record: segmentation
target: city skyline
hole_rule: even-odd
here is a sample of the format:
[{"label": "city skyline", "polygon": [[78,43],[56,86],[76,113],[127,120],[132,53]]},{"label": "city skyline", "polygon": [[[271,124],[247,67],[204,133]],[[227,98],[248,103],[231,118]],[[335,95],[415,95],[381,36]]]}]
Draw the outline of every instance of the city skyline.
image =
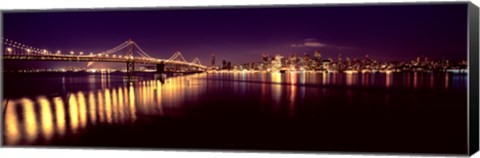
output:
[{"label": "city skyline", "polygon": [[[148,10],[102,11],[85,12],[81,11],[67,11],[36,13],[4,13],[4,37],[50,50],[97,52],[102,52],[129,38],[133,39],[141,45],[143,49],[155,58],[167,58],[176,51],[181,51],[188,60],[198,57],[206,66],[210,61],[210,54],[216,54],[217,65],[223,60],[231,61],[233,65],[257,61],[264,52],[273,55],[280,54],[286,56],[292,54],[302,55],[306,53],[312,54],[314,50],[319,50],[325,58],[329,57],[334,58],[340,53],[345,57],[360,58],[368,54],[373,58],[385,61],[404,60],[410,60],[422,55],[435,59],[466,60],[466,32],[461,28],[466,27],[465,9],[464,5],[448,4],[450,5],[416,5],[408,7],[409,12],[402,11],[406,6],[360,6],[340,7],[328,6],[320,7],[266,8],[241,8],[229,9],[223,8],[186,10],[182,9]],[[59,65],[63,63],[35,63]]]},{"label": "city skyline", "polygon": [[[18,72],[39,72],[39,70],[58,71],[62,71],[69,70],[73,71],[86,70],[94,72],[98,69],[103,71],[110,70],[115,71],[119,70],[112,69],[112,64],[101,66],[91,66],[95,63],[111,62],[120,67],[121,63],[156,64],[180,64],[188,67],[191,66],[201,69],[218,70],[259,70],[268,71],[272,70],[276,71],[280,70],[285,71],[309,70],[334,72],[341,71],[374,71],[386,72],[403,70],[410,71],[464,71],[467,67],[466,60],[453,61],[443,58],[441,60],[435,59],[425,56],[417,56],[415,60],[393,61],[383,61],[372,58],[371,59],[367,53],[364,58],[349,58],[348,56],[343,58],[341,53],[337,54],[338,56],[337,61],[330,57],[322,58],[321,51],[315,50],[312,57],[306,52],[302,57],[295,54],[288,56],[277,55],[271,56],[267,53],[263,53],[261,60],[239,64],[232,64],[231,61],[222,60],[220,65],[216,63],[216,55],[211,53],[211,63],[202,65],[198,58],[194,58],[191,62],[187,61],[179,51],[175,52],[169,59],[161,59],[152,57],[145,52],[131,39],[109,50],[100,53],[88,52],[77,52],[71,51],[67,52],[63,52],[59,50],[55,51],[37,48],[21,43],[4,38],[3,43],[5,47],[4,59],[16,60],[13,63],[7,60],[5,70],[10,70],[18,69],[19,64],[25,66]],[[38,67],[29,67],[43,61],[70,62],[87,62],[87,64],[80,67],[70,65],[65,67],[49,69]],[[170,71],[184,71],[175,66],[166,69]],[[142,67],[140,68],[151,72],[152,66]],[[130,66],[131,70],[135,70],[135,67]],[[128,53],[123,56],[122,53]]]}]

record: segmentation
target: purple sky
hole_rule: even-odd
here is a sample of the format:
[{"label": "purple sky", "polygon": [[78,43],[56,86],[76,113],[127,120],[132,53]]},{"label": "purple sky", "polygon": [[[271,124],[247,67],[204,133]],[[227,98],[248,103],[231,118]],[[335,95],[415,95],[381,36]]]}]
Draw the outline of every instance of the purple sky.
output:
[{"label": "purple sky", "polygon": [[110,49],[131,38],[151,56],[159,58],[169,58],[176,50],[181,51],[186,59],[190,61],[195,57],[199,57],[203,64],[210,64],[210,54],[214,53],[217,57],[217,66],[223,58],[235,64],[261,60],[261,53],[289,55],[293,53],[300,55],[308,52],[311,56],[314,50],[320,50],[323,57],[331,57],[336,60],[338,52],[342,52],[343,57],[363,58],[366,53],[372,58],[389,61],[398,60],[410,60],[422,55],[438,59],[443,57],[453,60],[466,60],[467,24],[467,4],[463,4],[428,5],[354,6],[331,6],[249,9],[244,8],[182,9],[169,9],[101,11],[68,11],[46,12],[6,12],[4,16],[3,31],[6,38],[27,44],[31,46],[52,50],[98,52]]}]

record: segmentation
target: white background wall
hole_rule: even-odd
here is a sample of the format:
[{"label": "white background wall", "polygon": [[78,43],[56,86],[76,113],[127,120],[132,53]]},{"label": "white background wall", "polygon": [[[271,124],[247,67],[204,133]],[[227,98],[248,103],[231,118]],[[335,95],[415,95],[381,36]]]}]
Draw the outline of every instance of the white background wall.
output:
[{"label": "white background wall", "polygon": [[[132,158],[155,157],[210,158],[224,157],[239,158],[288,158],[292,157],[299,158],[344,158],[355,157],[359,158],[366,157],[376,157],[380,158],[395,157],[404,157],[421,158],[434,157],[427,155],[393,155],[362,153],[345,153],[341,154],[337,153],[325,153],[321,154],[301,153],[258,153],[236,152],[229,152],[223,151],[219,152],[205,151],[176,151],[168,150],[159,151],[145,150],[141,151],[137,150],[125,150],[71,149],[49,149],[27,148],[0,148],[0,158],[15,158],[19,157],[38,158],[91,158],[95,157],[112,158]],[[0,10],[21,9],[40,9],[63,8],[105,8],[125,7],[180,6],[232,5],[238,5],[279,4],[309,4],[314,3],[319,4],[336,3],[334,4],[348,3],[403,2],[427,2],[446,1],[444,0],[240,0],[235,1],[213,0],[201,0],[203,1],[189,0],[161,1],[150,0],[0,0]],[[471,0],[478,6],[480,6],[480,0]],[[473,157],[480,158],[480,154],[476,153]]]}]

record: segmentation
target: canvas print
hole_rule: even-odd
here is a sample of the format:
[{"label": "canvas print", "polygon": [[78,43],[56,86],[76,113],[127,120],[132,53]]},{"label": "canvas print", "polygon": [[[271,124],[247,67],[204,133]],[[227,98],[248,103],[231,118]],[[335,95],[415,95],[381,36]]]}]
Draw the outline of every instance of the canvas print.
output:
[{"label": "canvas print", "polygon": [[468,134],[467,95],[469,70],[468,57],[468,7],[467,3],[440,3],[436,4],[279,6],[231,7],[56,10],[10,11],[3,12],[2,61],[2,121],[2,146],[13,147],[118,148],[123,149],[197,149],[261,151],[353,152],[466,154],[468,150]]}]

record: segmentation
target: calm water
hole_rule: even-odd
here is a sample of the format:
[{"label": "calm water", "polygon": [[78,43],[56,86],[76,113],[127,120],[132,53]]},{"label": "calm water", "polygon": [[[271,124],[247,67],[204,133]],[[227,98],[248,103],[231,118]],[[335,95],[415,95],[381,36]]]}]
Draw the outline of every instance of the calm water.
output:
[{"label": "calm water", "polygon": [[25,74],[4,74],[4,99],[2,103],[4,111],[3,145],[119,147],[234,149],[332,151],[422,152],[445,153],[465,153],[467,149],[467,108],[467,75],[446,73],[356,73],[352,74],[338,73],[239,73],[204,73],[176,76],[170,75],[163,81],[155,80],[153,74],[139,74],[139,81],[128,84],[121,73],[101,74],[72,73],[60,74],[53,73]]}]

